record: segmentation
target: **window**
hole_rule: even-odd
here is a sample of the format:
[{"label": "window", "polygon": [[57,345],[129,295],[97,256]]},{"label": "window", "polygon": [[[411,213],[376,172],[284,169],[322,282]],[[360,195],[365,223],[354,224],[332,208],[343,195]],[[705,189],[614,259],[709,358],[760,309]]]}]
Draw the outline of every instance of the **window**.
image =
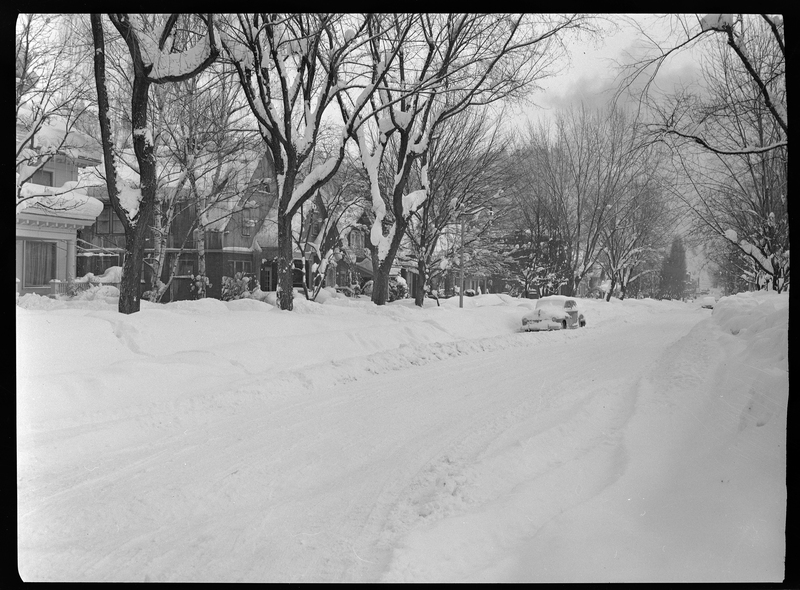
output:
[{"label": "window", "polygon": [[293,260],[293,287],[303,287],[305,284],[305,274],[304,270],[305,266],[305,260]]},{"label": "window", "polygon": [[40,169],[35,172],[30,178],[30,182],[41,185],[48,186],[53,186],[53,172]]},{"label": "window", "polygon": [[36,287],[47,286],[50,280],[55,279],[56,261],[56,242],[48,242],[32,241],[26,240],[24,243],[24,276],[23,283],[25,287]]},{"label": "window", "polygon": [[121,221],[111,207],[107,205],[98,217],[96,223],[96,234],[124,234],[124,228]]},{"label": "window", "polygon": [[274,290],[272,275],[272,271],[271,267],[266,265],[262,264],[260,276],[261,289],[269,291]]},{"label": "window", "polygon": [[339,286],[350,286],[351,282],[349,274],[350,272],[346,266],[343,265],[338,267],[337,266],[336,281]]},{"label": "window", "polygon": [[222,249],[222,232],[210,230],[205,233],[206,243],[206,249]]},{"label": "window", "polygon": [[252,273],[252,261],[248,260],[231,260],[232,276],[234,276],[238,272],[245,274]]},{"label": "window", "polygon": [[364,248],[363,236],[361,232],[356,230],[352,230],[348,237],[349,246],[354,249],[358,250]]},{"label": "window", "polygon": [[179,260],[177,276],[194,276],[194,260]]}]

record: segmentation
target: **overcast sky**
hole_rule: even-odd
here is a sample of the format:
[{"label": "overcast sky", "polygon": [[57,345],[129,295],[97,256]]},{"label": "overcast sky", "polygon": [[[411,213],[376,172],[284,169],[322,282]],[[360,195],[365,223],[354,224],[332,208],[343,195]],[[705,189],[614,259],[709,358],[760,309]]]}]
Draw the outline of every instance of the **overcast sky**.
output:
[{"label": "overcast sky", "polygon": [[[588,107],[599,107],[608,103],[616,86],[615,79],[619,72],[615,62],[628,63],[632,56],[641,55],[643,45],[646,41],[640,33],[620,15],[603,15],[610,22],[603,25],[604,31],[595,41],[587,39],[570,42],[571,61],[559,75],[543,80],[539,85],[543,88],[530,96],[536,104],[524,108],[520,118],[535,119],[552,116],[559,108],[582,102]],[[700,79],[700,67],[695,55],[690,52],[685,52],[670,58],[659,73],[660,85],[665,86],[677,83],[697,83]],[[664,38],[668,32],[666,22],[657,20],[651,15],[628,15],[646,26],[649,34]]]}]

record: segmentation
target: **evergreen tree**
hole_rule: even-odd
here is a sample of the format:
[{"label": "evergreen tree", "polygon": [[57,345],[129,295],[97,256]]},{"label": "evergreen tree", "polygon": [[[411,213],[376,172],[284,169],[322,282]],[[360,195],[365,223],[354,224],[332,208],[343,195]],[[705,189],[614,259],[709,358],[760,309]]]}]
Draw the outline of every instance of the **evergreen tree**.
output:
[{"label": "evergreen tree", "polygon": [[676,236],[673,240],[669,254],[666,256],[662,267],[660,279],[659,294],[660,298],[682,299],[686,285],[686,260],[685,249],[680,237]]}]

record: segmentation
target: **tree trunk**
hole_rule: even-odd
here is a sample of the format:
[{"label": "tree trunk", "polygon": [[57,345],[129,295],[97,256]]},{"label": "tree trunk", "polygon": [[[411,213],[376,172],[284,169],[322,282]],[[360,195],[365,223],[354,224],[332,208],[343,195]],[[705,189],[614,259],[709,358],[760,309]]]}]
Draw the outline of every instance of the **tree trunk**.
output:
[{"label": "tree trunk", "polygon": [[138,312],[140,308],[139,287],[141,272],[143,261],[144,238],[138,240],[135,234],[144,232],[137,226],[133,226],[130,231],[126,231],[126,241],[118,307],[119,313],[128,314]]},{"label": "tree trunk", "polygon": [[139,311],[139,279],[141,271],[144,239],[139,240],[136,235],[142,232],[142,227],[132,223],[119,205],[114,160],[114,148],[109,119],[109,102],[106,84],[104,35],[100,14],[90,15],[93,37],[95,82],[98,98],[98,117],[100,126],[107,186],[112,206],[125,225],[125,249],[118,307],[120,313],[129,314]]},{"label": "tree trunk", "polygon": [[149,300],[152,302],[158,302],[163,294],[165,288],[161,279],[166,249],[166,235],[169,231],[168,227],[164,228],[163,217],[162,202],[154,203],[153,228],[153,247],[154,249],[152,267],[152,271]]},{"label": "tree trunk", "polygon": [[291,219],[279,206],[278,217],[278,230],[277,293],[277,300],[279,309],[289,311],[293,310],[293,271],[292,248],[292,236]]},{"label": "tree trunk", "polygon": [[375,266],[375,255],[373,258],[373,266],[374,270],[372,300],[377,305],[385,305],[388,299],[389,287],[389,278],[392,266],[404,234],[407,225],[398,223],[388,252],[385,259]]},{"label": "tree trunk", "polygon": [[197,289],[196,298],[199,299],[205,298],[206,294],[206,264],[205,241],[205,227],[203,223],[200,223],[198,228],[197,239],[197,247],[198,265],[197,274],[195,277],[195,284]]},{"label": "tree trunk", "polygon": [[[120,290],[119,311],[126,314],[134,313],[140,310],[139,288],[143,259],[145,239],[149,221],[152,215],[155,202],[156,179],[153,146],[146,141],[146,135],[134,133],[133,144],[139,166],[141,199],[138,213],[133,221],[131,230],[126,232],[126,258]],[[132,98],[132,129],[147,129],[147,113],[149,82],[137,76],[134,80]]]},{"label": "tree trunk", "polygon": [[574,275],[574,273],[572,279],[566,283],[568,291],[566,295],[570,297],[573,297],[577,291],[577,289],[581,279],[582,278]]},{"label": "tree trunk", "polygon": [[619,274],[620,296],[620,300],[624,300],[628,283],[630,279],[630,267],[622,269]]},{"label": "tree trunk", "polygon": [[388,299],[389,270],[384,268],[384,264],[383,263],[374,268],[373,284],[371,300],[377,305],[385,305]]},{"label": "tree trunk", "polygon": [[616,285],[616,277],[614,273],[611,273],[611,281],[609,290],[606,296],[606,301],[609,302],[612,296],[614,289]]},{"label": "tree trunk", "polygon": [[427,281],[427,266],[424,259],[420,258],[417,262],[418,274],[417,288],[415,294],[415,305],[421,307],[424,305],[425,289],[425,285]]}]

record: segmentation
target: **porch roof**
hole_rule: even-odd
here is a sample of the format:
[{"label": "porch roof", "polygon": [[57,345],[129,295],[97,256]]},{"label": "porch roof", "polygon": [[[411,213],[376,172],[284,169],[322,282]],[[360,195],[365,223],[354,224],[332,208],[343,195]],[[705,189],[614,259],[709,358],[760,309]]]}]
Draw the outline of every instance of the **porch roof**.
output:
[{"label": "porch roof", "polygon": [[69,181],[59,188],[31,183],[26,183],[20,187],[20,200],[16,206],[16,212],[19,217],[21,214],[42,217],[73,220],[88,225],[92,224],[103,209],[102,202],[78,190],[76,181]]}]

